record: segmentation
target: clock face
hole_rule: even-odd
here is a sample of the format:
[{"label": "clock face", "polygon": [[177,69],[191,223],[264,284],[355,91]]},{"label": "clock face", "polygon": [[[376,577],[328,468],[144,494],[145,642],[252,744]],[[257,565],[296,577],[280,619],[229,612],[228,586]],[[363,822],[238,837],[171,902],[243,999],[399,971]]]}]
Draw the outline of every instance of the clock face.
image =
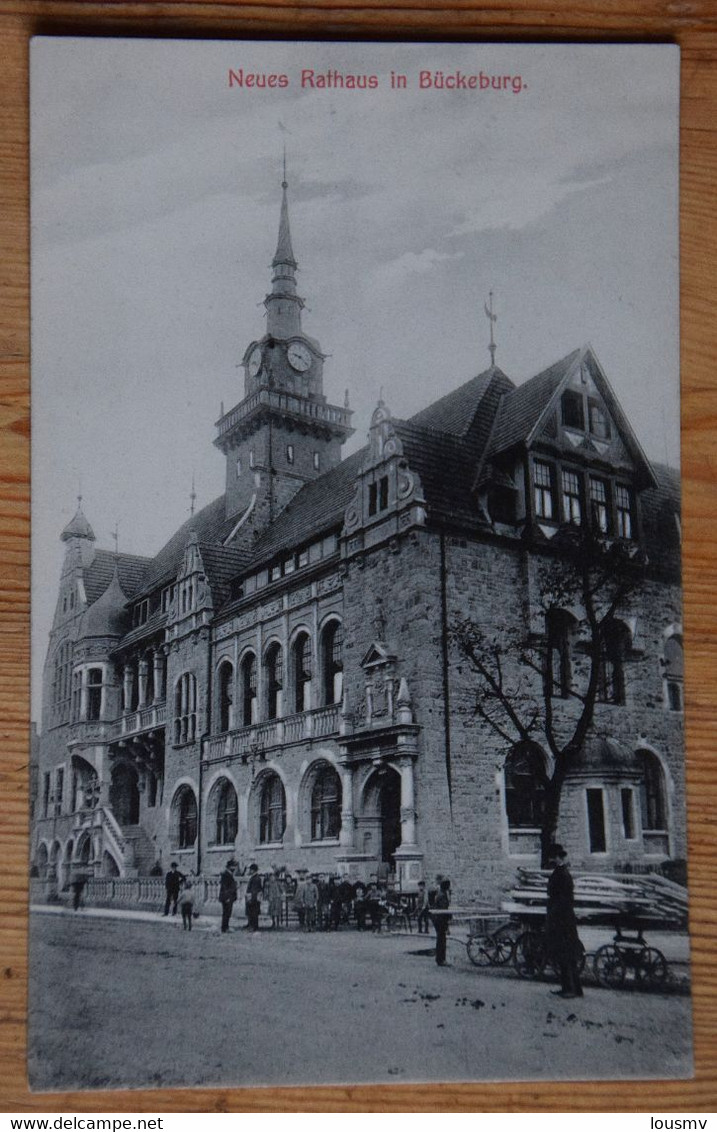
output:
[{"label": "clock face", "polygon": [[293,368],[300,372],[308,370],[312,362],[312,356],[310,350],[302,343],[298,342],[294,342],[289,345],[287,352],[287,356],[290,363]]},{"label": "clock face", "polygon": [[262,351],[260,346],[256,346],[251,353],[248,360],[248,372],[251,377],[255,377],[259,371],[262,365]]}]

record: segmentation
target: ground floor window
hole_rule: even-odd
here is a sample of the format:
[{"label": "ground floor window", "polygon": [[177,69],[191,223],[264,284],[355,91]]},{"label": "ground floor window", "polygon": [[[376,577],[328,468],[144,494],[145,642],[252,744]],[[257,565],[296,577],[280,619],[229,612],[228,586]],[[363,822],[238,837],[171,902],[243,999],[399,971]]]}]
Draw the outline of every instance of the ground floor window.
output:
[{"label": "ground floor window", "polygon": [[286,799],[283,785],[278,775],[272,774],[267,777],[262,787],[260,803],[260,820],[259,839],[261,844],[281,841],[286,827]]},{"label": "ground floor window", "polygon": [[590,853],[604,853],[607,849],[603,790],[599,788],[589,788],[586,793],[587,797],[588,830],[589,844]]}]

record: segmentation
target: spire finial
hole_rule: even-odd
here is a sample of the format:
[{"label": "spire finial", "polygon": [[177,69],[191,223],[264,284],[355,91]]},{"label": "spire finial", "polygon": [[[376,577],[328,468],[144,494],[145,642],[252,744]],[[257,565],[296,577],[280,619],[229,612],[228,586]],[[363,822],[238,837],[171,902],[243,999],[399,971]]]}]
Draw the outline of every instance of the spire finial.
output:
[{"label": "spire finial", "polygon": [[190,496],[190,516],[194,517],[196,497],[197,498],[195,487],[195,474],[193,470],[192,477],[192,482]]},{"label": "spire finial", "polygon": [[494,340],[493,329],[493,325],[497,320],[497,316],[493,311],[493,291],[489,291],[489,303],[484,305],[484,309],[490,325],[490,338],[489,349],[491,356],[491,366],[495,366],[495,358],[496,344]]},{"label": "spire finial", "polygon": [[283,166],[282,189],[286,190],[288,186],[287,177],[287,165],[286,158],[287,154],[286,147],[286,137],[287,129],[281,121],[278,124],[283,136],[282,138],[283,148]]},{"label": "spire finial", "polygon": [[114,549],[115,557],[118,557],[118,548],[119,536],[118,523],[116,520],[115,528],[111,536],[114,542]]}]

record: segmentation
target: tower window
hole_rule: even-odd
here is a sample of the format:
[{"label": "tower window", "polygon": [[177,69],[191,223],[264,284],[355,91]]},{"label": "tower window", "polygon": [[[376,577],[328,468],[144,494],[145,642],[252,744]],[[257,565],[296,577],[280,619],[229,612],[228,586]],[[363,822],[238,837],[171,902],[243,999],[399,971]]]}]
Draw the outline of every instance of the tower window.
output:
[{"label": "tower window", "polygon": [[321,463],[320,459],[320,455],[319,451],[313,451],[313,464],[314,470],[320,470]]},{"label": "tower window", "polygon": [[288,444],[286,447],[286,454],[287,462],[290,466],[294,464],[294,448],[293,444]]},{"label": "tower window", "polygon": [[239,457],[236,461],[236,476],[239,477],[242,471],[242,461]]},{"label": "tower window", "polygon": [[588,822],[589,848],[591,853],[606,853],[606,838],[603,790],[599,788],[589,788],[586,792]]},{"label": "tower window", "polygon": [[255,457],[254,450],[252,447],[249,454],[249,467],[253,469],[255,466]]}]

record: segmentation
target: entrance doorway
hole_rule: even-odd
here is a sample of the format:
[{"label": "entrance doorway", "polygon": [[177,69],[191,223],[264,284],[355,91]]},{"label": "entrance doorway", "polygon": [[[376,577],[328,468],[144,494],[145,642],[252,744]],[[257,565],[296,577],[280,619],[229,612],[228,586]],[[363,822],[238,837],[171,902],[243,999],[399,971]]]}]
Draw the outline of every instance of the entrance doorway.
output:
[{"label": "entrance doorway", "polygon": [[122,763],[113,768],[109,797],[111,807],[120,826],[135,825],[139,823],[140,799],[138,784],[138,775],[136,769],[126,763]]},{"label": "entrance doorway", "polygon": [[399,773],[389,766],[382,766],[371,775],[367,782],[364,793],[364,805],[363,824],[375,830],[374,837],[378,842],[375,846],[376,856],[379,862],[387,864],[393,872],[395,868],[395,853],[402,841],[401,818],[401,778]]}]

